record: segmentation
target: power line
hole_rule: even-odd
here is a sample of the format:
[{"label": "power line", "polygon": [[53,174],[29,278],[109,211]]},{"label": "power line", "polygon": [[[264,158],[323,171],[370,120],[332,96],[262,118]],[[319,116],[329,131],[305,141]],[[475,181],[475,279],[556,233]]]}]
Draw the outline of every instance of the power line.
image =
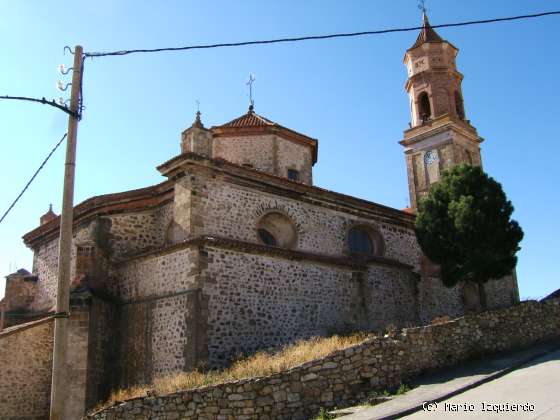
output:
[{"label": "power line", "polygon": [[59,109],[68,114],[78,119],[80,115],[70,110],[67,106],[56,103],[54,100],[49,101],[44,97],[40,99],[36,98],[17,96],[13,96],[5,95],[0,97],[0,99],[14,100],[18,100],[36,102],[49,105]]},{"label": "power line", "polygon": [[28,182],[19,194],[0,219],[0,223],[2,222],[24,193],[47,162],[56,150],[64,140],[67,136],[66,132],[50,152],[44,160],[40,166]]},{"label": "power line", "polygon": [[[125,50],[108,52],[86,52],[83,56],[92,58],[96,57],[119,56],[137,53],[150,53],[168,51],[180,51],[198,49],[206,49],[226,47],[232,47],[292,42],[315,40],[372,35],[376,35],[389,33],[414,31],[422,29],[422,25],[417,27],[399,28],[349,33],[343,33],[324,35],[297,37],[266,40],[249,41],[230,43],[223,43],[203,45],[194,45],[190,46],[146,49]],[[509,17],[444,24],[436,25],[432,25],[433,28],[455,27],[499,22],[533,18],[554,15],[559,15],[560,11],[551,11],[542,13]]]}]

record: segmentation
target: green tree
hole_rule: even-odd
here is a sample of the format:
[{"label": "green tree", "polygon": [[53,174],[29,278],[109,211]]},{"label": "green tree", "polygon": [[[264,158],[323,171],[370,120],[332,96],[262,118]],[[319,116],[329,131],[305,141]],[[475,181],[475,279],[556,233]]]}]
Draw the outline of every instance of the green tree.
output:
[{"label": "green tree", "polygon": [[[452,287],[460,281],[472,281],[480,285],[491,279],[498,279],[512,272],[517,262],[516,252],[520,249],[519,244],[523,237],[523,231],[517,222],[511,219],[513,207],[503,191],[500,184],[483,172],[481,168],[460,164],[443,173],[440,182],[432,187],[428,195],[420,201],[415,226],[419,243],[425,255],[432,261],[440,265],[442,282],[448,287]],[[481,292],[481,304],[485,307],[485,298]]]}]

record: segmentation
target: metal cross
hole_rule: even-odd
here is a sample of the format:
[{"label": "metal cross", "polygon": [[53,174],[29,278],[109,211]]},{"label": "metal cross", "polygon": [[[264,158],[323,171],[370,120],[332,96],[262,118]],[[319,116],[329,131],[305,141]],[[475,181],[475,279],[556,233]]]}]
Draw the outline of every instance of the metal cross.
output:
[{"label": "metal cross", "polygon": [[256,80],[253,74],[251,74],[250,73],[249,78],[246,84],[247,85],[249,86],[249,93],[250,103],[250,107],[252,107],[254,106],[254,102],[252,94],[252,85],[255,80]]},{"label": "metal cross", "polygon": [[426,14],[428,9],[427,9],[425,4],[425,0],[418,0],[418,9],[422,11],[424,15],[425,14]]},{"label": "metal cross", "polygon": [[198,100],[195,101],[197,105],[197,113],[200,112],[200,101]]}]

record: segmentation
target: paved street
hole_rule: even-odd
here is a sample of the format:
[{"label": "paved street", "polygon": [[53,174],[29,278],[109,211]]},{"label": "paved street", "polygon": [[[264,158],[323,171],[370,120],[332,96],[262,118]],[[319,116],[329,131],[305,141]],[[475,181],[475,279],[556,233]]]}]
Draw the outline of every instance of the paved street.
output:
[{"label": "paved street", "polygon": [[[345,420],[367,420],[405,418],[410,419],[438,419],[442,418],[465,419],[507,419],[512,418],[535,419],[560,419],[560,341],[554,341],[533,346],[527,349],[500,354],[490,358],[475,360],[419,377],[412,381],[414,389],[387,402],[373,406],[356,406],[338,410],[335,414],[342,415]],[[425,401],[438,401],[437,405],[429,406],[425,405]],[[520,406],[511,407],[512,403]],[[509,403],[509,407],[502,404]]]},{"label": "paved street", "polygon": [[[503,419],[507,418],[534,419],[560,419],[560,350],[532,362],[502,377],[465,392],[447,400],[437,403],[437,408],[433,406],[428,408],[435,411],[421,411],[404,418],[413,420],[422,419],[474,419]],[[516,404],[520,405],[517,412],[511,410],[507,411],[483,411],[487,410],[509,410],[505,403]],[[524,408],[532,411],[523,411]]]}]

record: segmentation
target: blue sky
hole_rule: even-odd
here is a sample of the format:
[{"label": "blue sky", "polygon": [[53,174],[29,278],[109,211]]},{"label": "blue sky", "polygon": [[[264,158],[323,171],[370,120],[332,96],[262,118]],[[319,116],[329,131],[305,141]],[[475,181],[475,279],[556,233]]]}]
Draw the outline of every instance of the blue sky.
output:
[{"label": "blue sky", "polygon": [[[407,76],[402,62],[404,51],[414,42],[416,32],[264,46],[87,59],[84,78],[85,116],[79,127],[75,204],[95,195],[144,187],[164,180],[154,168],[179,152],[179,133],[192,123],[198,98],[206,126],[221,124],[246,112],[248,100],[245,82],[250,72],[256,75],[254,90],[256,111],[276,122],[319,139],[319,160],[314,169],[314,182],[319,186],[398,208],[408,205],[407,181],[402,147],[398,143],[409,122],[408,100],[403,88]],[[151,2],[98,0],[94,2],[75,2],[2,0],[0,94],[56,98],[57,64],[71,66],[72,56],[63,54],[63,46],[81,44],[88,51],[146,48],[367,30],[420,25],[421,19],[415,0],[281,1],[171,1]],[[467,117],[486,140],[482,146],[483,168],[503,185],[516,210],[514,214],[526,233],[519,256],[518,275],[521,297],[541,297],[560,287],[556,259],[559,255],[558,188],[557,122],[560,112],[556,82],[558,70],[560,16],[532,20],[439,30],[439,34],[459,48],[458,67],[465,76],[463,88]],[[0,211],[4,211],[66,129],[67,116],[54,108],[35,104],[0,101],[0,172],[1,182]],[[22,243],[21,236],[37,226],[39,218],[52,202],[56,212],[60,212],[64,151],[61,147],[0,227],[0,269],[3,276],[20,267],[31,269],[32,255]],[[466,1],[432,0],[428,2],[431,24],[445,23],[541,12],[560,8],[560,1],[470,0]],[[0,282],[0,297],[4,291],[3,277]]]}]

